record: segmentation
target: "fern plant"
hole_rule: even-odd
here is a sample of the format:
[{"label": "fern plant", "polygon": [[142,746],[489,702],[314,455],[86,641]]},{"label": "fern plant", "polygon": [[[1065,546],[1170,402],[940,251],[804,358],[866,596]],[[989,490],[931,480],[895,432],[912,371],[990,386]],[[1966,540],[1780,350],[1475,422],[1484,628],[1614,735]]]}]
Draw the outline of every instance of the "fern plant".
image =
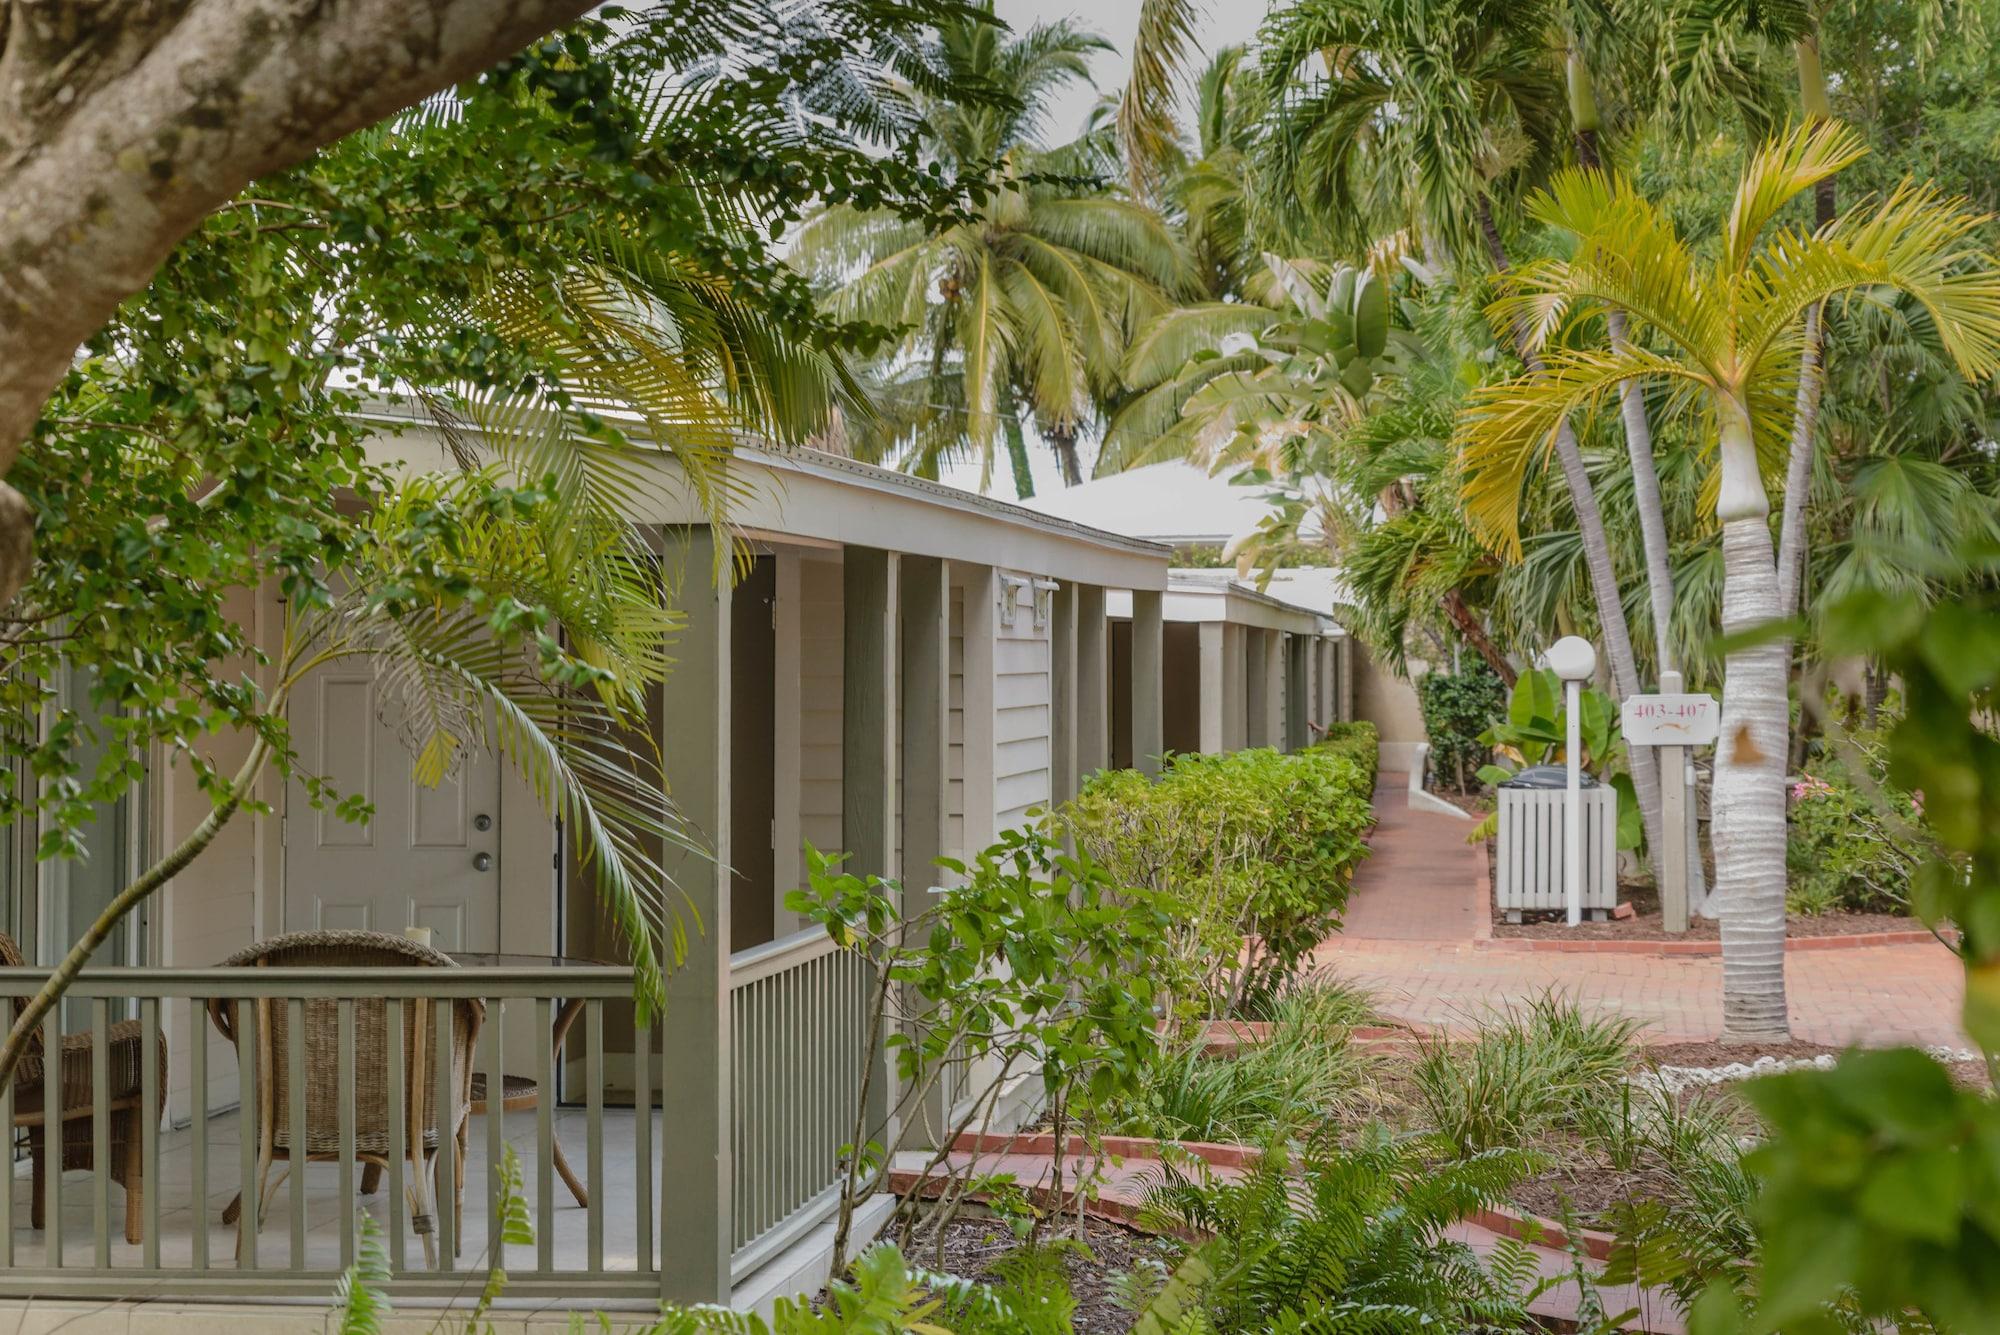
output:
[{"label": "fern plant", "polygon": [[1349,1148],[1322,1134],[1294,1151],[1274,1143],[1241,1181],[1194,1180],[1170,1165],[1149,1192],[1145,1209],[1152,1221],[1178,1233],[1210,1237],[1201,1254],[1215,1276],[1208,1290],[1208,1311],[1222,1331],[1368,1331],[1517,1329],[1526,1320],[1525,1269],[1515,1257],[1490,1266],[1447,1231],[1470,1212],[1499,1202],[1540,1164],[1534,1154],[1514,1149],[1493,1150],[1454,1160],[1434,1137],[1397,1137],[1377,1125]]}]

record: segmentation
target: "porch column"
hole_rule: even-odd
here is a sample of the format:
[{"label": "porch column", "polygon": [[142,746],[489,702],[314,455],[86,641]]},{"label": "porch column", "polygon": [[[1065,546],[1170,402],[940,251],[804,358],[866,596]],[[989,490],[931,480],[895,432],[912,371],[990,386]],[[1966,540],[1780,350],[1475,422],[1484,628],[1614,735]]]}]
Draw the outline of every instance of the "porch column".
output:
[{"label": "porch column", "polygon": [[1273,744],[1270,726],[1271,713],[1269,664],[1272,656],[1271,633],[1262,628],[1247,628],[1245,697],[1247,715],[1245,743],[1246,747],[1261,747]]},{"label": "porch column", "polygon": [[1075,651],[1076,659],[1075,765],[1079,780],[1109,765],[1109,644],[1104,589],[1098,586],[1084,585],[1077,590]]},{"label": "porch column", "polygon": [[675,804],[690,829],[706,837],[712,858],[670,848],[662,856],[668,878],[688,899],[703,928],[692,934],[685,963],[667,976],[667,1011],[662,1023],[662,1112],[669,1133],[662,1143],[660,1277],[662,1297],[679,1302],[729,1302],[733,1243],[729,1019],[732,864],[729,821],[731,682],[729,561],[720,588],[715,577],[716,541],[710,528],[672,527],[664,533],[666,569],[680,571],[679,603],[686,620],[676,646],[677,663],[663,690],[659,743]]},{"label": "porch column", "polygon": [[1223,712],[1222,751],[1241,749],[1246,743],[1248,716],[1245,701],[1246,627],[1224,623],[1223,642],[1222,708]]},{"label": "porch column", "polygon": [[[843,846],[849,855],[843,867],[857,875],[896,878],[897,813],[896,809],[897,597],[898,556],[892,551],[849,545],[843,553],[842,810]],[[876,1067],[864,1120],[868,1139],[893,1140],[891,1078],[885,1052],[877,1048],[871,1055]]]},{"label": "porch column", "polygon": [[1286,748],[1292,751],[1302,750],[1309,742],[1309,703],[1311,696],[1311,660],[1309,649],[1314,641],[1308,636],[1295,634],[1287,638],[1285,703],[1286,707]]},{"label": "porch column", "polygon": [[1265,724],[1267,745],[1282,749],[1284,744],[1284,692],[1285,650],[1283,633],[1275,629],[1265,630]]},{"label": "porch column", "polygon": [[[941,872],[934,862],[947,851],[949,722],[949,567],[942,558],[901,556],[897,575],[901,628],[901,795],[903,886],[901,912],[906,923],[929,909]],[[918,1118],[919,1144],[937,1145],[946,1124],[945,1091],[940,1081],[911,1116]]]},{"label": "porch column", "polygon": [[1354,717],[1354,684],[1355,662],[1354,643],[1350,635],[1338,641],[1335,661],[1337,668],[1337,718],[1341,721],[1351,721]]},{"label": "porch column", "polygon": [[1133,613],[1130,664],[1131,741],[1134,766],[1144,773],[1157,776],[1164,748],[1164,593],[1160,590],[1132,590]]},{"label": "porch column", "polygon": [[1226,625],[1219,621],[1203,621],[1197,626],[1199,711],[1199,749],[1204,754],[1219,754],[1226,750],[1225,709],[1228,691],[1225,661]]},{"label": "porch column", "polygon": [[896,554],[880,549],[848,546],[843,558],[843,608],[842,827],[847,869],[858,875],[896,876],[896,719],[893,705],[897,698]]},{"label": "porch column", "polygon": [[1318,721],[1323,728],[1335,722],[1335,687],[1333,679],[1335,668],[1336,643],[1331,637],[1321,636],[1315,643],[1315,652],[1318,663],[1317,701]]},{"label": "porch column", "polygon": [[940,558],[902,556],[899,574],[902,635],[901,701],[902,827],[901,845],[905,884],[903,912],[906,919],[923,913],[930,905],[929,888],[937,882],[936,859],[947,851],[949,722],[949,577],[947,563]]},{"label": "porch column", "polygon": [[1078,588],[1066,580],[1052,592],[1051,655],[1051,796],[1053,806],[1075,797],[1081,780],[1078,764],[1078,674],[1077,634]]}]

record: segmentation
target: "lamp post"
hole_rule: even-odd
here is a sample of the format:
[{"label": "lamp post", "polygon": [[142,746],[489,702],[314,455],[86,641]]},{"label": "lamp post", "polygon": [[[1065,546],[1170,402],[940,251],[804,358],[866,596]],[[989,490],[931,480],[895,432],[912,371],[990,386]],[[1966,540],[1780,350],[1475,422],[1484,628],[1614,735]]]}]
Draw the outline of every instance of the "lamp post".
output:
[{"label": "lamp post", "polygon": [[1582,850],[1580,698],[1581,683],[1595,672],[1596,654],[1591,644],[1578,636],[1565,636],[1548,649],[1544,660],[1565,686],[1566,744],[1566,787],[1564,817],[1564,888],[1567,922],[1572,928],[1582,921]]}]

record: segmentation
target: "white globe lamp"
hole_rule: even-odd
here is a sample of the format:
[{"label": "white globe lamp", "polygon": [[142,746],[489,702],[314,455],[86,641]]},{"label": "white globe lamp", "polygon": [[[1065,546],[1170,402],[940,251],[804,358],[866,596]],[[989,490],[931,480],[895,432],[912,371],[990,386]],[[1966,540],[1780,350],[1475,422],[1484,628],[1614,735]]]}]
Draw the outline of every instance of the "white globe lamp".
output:
[{"label": "white globe lamp", "polygon": [[1568,926],[1580,925],[1582,917],[1582,848],[1580,700],[1581,683],[1592,676],[1596,667],[1596,651],[1588,641],[1576,636],[1565,636],[1552,645],[1543,657],[1546,664],[1565,684],[1566,762],[1564,894]]}]

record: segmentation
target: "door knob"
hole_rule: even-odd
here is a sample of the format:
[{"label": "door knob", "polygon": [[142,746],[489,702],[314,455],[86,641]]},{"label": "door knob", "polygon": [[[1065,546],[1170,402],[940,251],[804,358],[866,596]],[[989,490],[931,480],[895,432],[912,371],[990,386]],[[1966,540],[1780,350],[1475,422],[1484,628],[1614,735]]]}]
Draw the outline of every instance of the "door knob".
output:
[{"label": "door knob", "polygon": [[493,858],[491,854],[486,852],[480,852],[475,855],[473,862],[475,870],[483,873],[491,870],[493,865]]},{"label": "door knob", "polygon": [[478,813],[473,819],[473,827],[480,832],[485,832],[491,829],[493,822],[492,817],[485,813]]}]

